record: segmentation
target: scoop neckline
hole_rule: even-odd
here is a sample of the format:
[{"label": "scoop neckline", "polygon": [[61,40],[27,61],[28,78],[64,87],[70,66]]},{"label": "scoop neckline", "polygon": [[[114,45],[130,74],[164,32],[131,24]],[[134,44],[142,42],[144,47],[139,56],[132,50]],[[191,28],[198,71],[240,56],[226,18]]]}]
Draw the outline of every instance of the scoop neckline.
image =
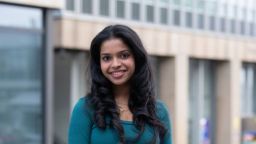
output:
[{"label": "scoop neckline", "polygon": [[120,120],[121,123],[128,124],[133,124],[133,121],[125,120]]}]

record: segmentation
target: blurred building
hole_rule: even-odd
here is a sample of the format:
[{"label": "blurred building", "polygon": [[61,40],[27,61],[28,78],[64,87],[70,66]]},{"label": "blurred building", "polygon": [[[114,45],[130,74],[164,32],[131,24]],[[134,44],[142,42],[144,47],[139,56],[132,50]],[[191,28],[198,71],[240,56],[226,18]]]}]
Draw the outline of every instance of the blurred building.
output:
[{"label": "blurred building", "polygon": [[242,134],[248,130],[253,131],[255,122],[256,108],[256,2],[252,0],[64,0],[25,0],[14,0],[10,2],[6,0],[0,0],[0,120],[0,144],[47,143],[66,144],[68,124],[71,111],[77,100],[88,92],[89,85],[87,76],[88,70],[88,51],[92,38],[108,24],[124,24],[130,26],[138,33],[151,56],[158,97],[168,105],[171,115],[175,144],[242,144]]}]

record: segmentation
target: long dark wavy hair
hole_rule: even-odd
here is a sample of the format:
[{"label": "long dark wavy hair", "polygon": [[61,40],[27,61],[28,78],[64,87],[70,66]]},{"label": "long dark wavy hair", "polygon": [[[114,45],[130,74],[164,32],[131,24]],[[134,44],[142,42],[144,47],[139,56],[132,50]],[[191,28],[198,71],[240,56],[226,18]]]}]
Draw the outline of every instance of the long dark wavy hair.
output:
[{"label": "long dark wavy hair", "polygon": [[102,43],[112,38],[118,38],[122,40],[129,48],[134,56],[135,60],[135,71],[133,75],[130,80],[130,95],[128,103],[129,108],[133,115],[133,121],[138,131],[138,136],[132,141],[138,141],[143,132],[146,124],[150,125],[154,131],[154,136],[152,140],[152,144],[156,142],[158,135],[162,139],[166,132],[166,130],[162,123],[158,119],[156,113],[156,104],[154,88],[152,74],[150,65],[147,53],[138,35],[130,28],[126,26],[122,25],[110,25],[105,28],[100,32],[96,36],[91,42],[90,51],[90,65],[91,87],[91,93],[88,94],[90,104],[94,110],[94,121],[99,128],[105,129],[108,125],[113,128],[116,129],[121,143],[125,143],[124,130],[120,122],[120,114],[114,98],[112,87],[112,83],[104,76],[101,70],[100,63],[100,52]]}]

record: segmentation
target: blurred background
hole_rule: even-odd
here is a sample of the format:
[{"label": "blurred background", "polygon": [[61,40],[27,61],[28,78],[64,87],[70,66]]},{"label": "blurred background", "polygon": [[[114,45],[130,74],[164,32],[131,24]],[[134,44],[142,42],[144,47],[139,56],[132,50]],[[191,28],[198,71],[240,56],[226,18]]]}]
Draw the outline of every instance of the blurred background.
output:
[{"label": "blurred background", "polygon": [[256,0],[250,0],[0,0],[0,144],[67,144],[67,133],[70,115],[75,104],[79,98],[85,96],[89,89],[89,85],[87,74],[90,42],[95,35],[106,26],[112,24],[124,24],[130,26],[138,33],[150,55],[156,84],[157,97],[165,102],[168,106],[172,122],[174,144],[256,144]]}]

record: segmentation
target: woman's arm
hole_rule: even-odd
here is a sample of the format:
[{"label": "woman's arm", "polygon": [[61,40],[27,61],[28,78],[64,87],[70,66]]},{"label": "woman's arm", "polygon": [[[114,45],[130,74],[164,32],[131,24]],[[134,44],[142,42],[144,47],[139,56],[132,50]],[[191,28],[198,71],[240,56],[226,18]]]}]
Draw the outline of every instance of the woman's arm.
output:
[{"label": "woman's arm", "polygon": [[85,102],[87,98],[81,98],[77,103],[74,108],[72,114],[69,127],[68,142],[68,144],[90,144],[90,140],[92,124],[92,119],[89,111],[87,110],[85,110]]}]

